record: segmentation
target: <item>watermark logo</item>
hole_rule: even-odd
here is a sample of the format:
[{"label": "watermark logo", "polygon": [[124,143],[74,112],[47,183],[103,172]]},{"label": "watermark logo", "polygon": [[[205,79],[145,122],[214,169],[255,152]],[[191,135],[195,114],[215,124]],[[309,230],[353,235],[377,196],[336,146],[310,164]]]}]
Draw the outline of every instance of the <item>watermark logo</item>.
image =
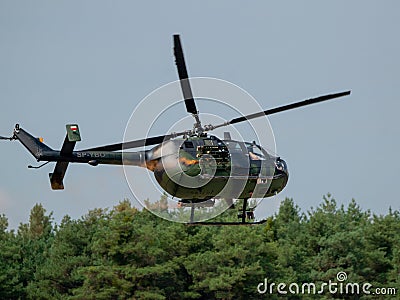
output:
[{"label": "watermark logo", "polygon": [[342,282],[347,280],[347,274],[345,272],[341,271],[337,273],[336,277],[339,282]]},{"label": "watermark logo", "polygon": [[329,280],[328,282],[317,283],[319,284],[309,282],[307,283],[286,283],[282,282],[278,283],[272,282],[268,282],[268,278],[264,278],[264,281],[259,283],[257,287],[257,292],[260,294],[278,294],[283,295],[290,294],[297,295],[310,294],[314,295],[319,294],[325,294],[356,295],[390,295],[395,296],[397,293],[397,289],[393,287],[373,287],[373,285],[367,282],[365,283],[347,282],[348,276],[346,272],[341,271],[336,274],[336,281]]}]

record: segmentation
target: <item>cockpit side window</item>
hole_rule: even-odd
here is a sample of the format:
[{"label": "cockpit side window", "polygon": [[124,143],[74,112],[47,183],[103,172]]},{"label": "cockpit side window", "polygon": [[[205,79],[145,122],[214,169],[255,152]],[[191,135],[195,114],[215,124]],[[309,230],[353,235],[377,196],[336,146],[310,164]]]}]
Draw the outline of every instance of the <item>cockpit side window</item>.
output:
[{"label": "cockpit side window", "polygon": [[213,146],[214,145],[213,140],[207,139],[204,140],[204,145],[209,146]]},{"label": "cockpit side window", "polygon": [[192,141],[186,141],[184,142],[185,148],[194,148],[193,143]]},{"label": "cockpit side window", "polygon": [[229,142],[225,142],[226,146],[228,147],[229,151],[235,153],[240,153],[238,152],[242,153],[243,151],[243,149],[240,143],[235,141],[231,141]]}]

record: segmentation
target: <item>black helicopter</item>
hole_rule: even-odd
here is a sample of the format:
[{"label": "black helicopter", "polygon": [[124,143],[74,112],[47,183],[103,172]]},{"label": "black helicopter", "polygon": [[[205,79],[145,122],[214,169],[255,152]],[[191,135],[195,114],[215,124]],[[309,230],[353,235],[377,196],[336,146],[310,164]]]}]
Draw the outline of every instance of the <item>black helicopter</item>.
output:
[{"label": "black helicopter", "polygon": [[[81,140],[80,132],[77,124],[66,124],[67,133],[61,150],[54,150],[44,144],[42,139],[33,136],[16,124],[12,137],[0,137],[0,139],[19,140],[37,160],[46,162],[38,167],[27,166],[31,168],[39,168],[50,162],[56,162],[54,171],[49,174],[52,189],[57,190],[64,189],[63,180],[69,163],[86,163],[93,166],[101,164],[128,165],[146,168],[154,173],[155,178],[160,186],[170,195],[179,199],[180,206],[191,207],[191,215],[189,224],[235,225],[258,224],[264,222],[246,222],[253,217],[247,206],[249,198],[263,198],[273,196],[283,190],[287,183],[289,175],[286,161],[272,154],[256,143],[233,140],[227,131],[222,139],[208,133],[215,129],[300,107],[349,95],[350,91],[325,95],[235,118],[218,125],[202,125],[192,91],[179,35],[174,35],[174,54],[184,101],[187,112],[191,114],[195,121],[193,129],[180,132],[86,149],[74,152],[75,143]],[[240,222],[194,222],[194,207],[213,205],[215,199],[225,199],[229,206],[233,204],[232,199],[243,199],[243,205],[240,215]],[[124,150],[142,147],[155,146],[135,152],[128,152]]]}]

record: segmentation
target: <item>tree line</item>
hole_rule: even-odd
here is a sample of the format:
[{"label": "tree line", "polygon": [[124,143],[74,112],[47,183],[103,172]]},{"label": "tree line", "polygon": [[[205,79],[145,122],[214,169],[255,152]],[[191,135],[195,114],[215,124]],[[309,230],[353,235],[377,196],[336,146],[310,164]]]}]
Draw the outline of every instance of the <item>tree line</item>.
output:
[{"label": "tree line", "polygon": [[[8,221],[5,215],[0,215],[0,299],[284,299],[387,299],[388,295],[366,294],[333,294],[326,290],[321,294],[293,294],[287,290],[290,283],[315,283],[317,287],[330,281],[338,282],[338,272],[346,273],[346,282],[369,283],[372,287],[392,288],[400,294],[400,212],[391,210],[385,215],[377,215],[362,210],[354,200],[347,206],[339,206],[331,195],[326,195],[318,207],[302,212],[292,199],[285,199],[281,204],[278,212],[263,225],[251,226],[188,226],[158,218],[146,210],[139,211],[126,199],[111,209],[93,209],[78,220],[65,215],[60,224],[55,224],[51,216],[40,203],[32,208],[28,224],[20,224],[17,230],[8,230]],[[275,288],[273,293],[260,294],[260,289],[266,281],[270,283],[286,283],[286,294],[282,297]],[[219,220],[232,220],[237,213],[229,210]]]}]

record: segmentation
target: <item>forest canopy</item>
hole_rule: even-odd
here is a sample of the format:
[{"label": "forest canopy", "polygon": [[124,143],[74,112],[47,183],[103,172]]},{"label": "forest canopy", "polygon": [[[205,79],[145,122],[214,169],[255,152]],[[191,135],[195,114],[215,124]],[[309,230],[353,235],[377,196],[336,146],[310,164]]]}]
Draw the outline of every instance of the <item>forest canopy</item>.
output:
[{"label": "forest canopy", "polygon": [[[55,224],[51,216],[40,203],[32,208],[28,223],[20,225],[17,230],[8,230],[8,221],[5,215],[0,215],[0,299],[268,299],[281,298],[275,288],[274,293],[266,295],[260,294],[260,284],[266,280],[270,283],[315,283],[318,288],[323,282],[337,281],[338,272],[346,273],[346,282],[369,283],[374,288],[393,288],[392,293],[400,290],[400,212],[391,210],[385,215],[375,215],[368,211],[363,211],[354,200],[347,207],[340,205],[328,194],[318,207],[303,213],[292,199],[285,199],[281,204],[278,212],[269,218],[265,224],[253,226],[188,226],[158,218],[146,210],[138,211],[128,200],[124,200],[111,209],[93,209],[78,220],[65,215],[60,224]],[[320,295],[289,294],[284,297],[290,299],[338,298],[343,299],[385,299],[389,296],[344,294],[331,294],[326,290]],[[219,219],[232,220],[237,212],[228,211]]]}]

